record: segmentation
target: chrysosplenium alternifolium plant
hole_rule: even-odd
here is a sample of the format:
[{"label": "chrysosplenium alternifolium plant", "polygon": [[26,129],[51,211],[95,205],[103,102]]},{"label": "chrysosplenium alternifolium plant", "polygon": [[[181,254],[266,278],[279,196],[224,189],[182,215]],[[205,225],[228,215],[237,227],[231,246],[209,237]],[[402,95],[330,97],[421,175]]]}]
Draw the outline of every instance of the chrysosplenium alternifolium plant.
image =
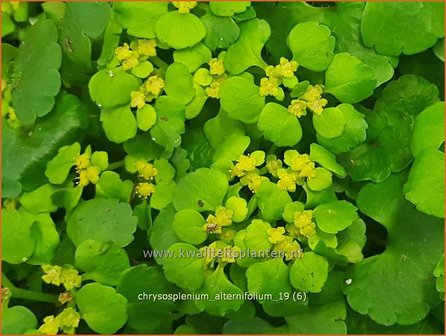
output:
[{"label": "chrysosplenium alternifolium plant", "polygon": [[444,11],[442,3],[411,3],[198,2],[176,2],[2,3],[2,139],[3,143],[2,216],[2,267],[3,334],[38,333],[162,334],[259,333],[321,334],[340,333],[442,333],[444,301],[443,219],[444,215]]}]

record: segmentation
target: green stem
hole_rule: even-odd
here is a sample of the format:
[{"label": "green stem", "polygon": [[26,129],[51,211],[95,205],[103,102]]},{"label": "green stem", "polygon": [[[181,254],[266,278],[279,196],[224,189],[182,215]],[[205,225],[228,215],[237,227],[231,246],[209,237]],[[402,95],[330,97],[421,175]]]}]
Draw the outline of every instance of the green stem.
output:
[{"label": "green stem", "polygon": [[58,296],[55,294],[36,292],[15,287],[15,285],[5,276],[7,275],[2,274],[2,286],[8,288],[12,293],[11,297],[13,298],[29,300],[42,302],[53,303],[57,302]]},{"label": "green stem", "polygon": [[155,64],[159,68],[165,72],[166,72],[167,68],[168,68],[168,64],[162,60],[158,57],[154,57],[150,58],[150,61]]},{"label": "green stem", "polygon": [[120,160],[122,161],[117,161],[109,164],[108,169],[109,170],[114,170],[120,168],[125,165],[124,160]]}]

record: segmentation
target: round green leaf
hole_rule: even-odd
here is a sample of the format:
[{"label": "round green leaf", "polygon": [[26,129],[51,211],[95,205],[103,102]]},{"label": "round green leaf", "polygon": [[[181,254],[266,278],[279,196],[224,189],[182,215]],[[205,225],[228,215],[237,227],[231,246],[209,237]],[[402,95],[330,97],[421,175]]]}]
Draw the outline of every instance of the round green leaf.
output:
[{"label": "round green leaf", "polygon": [[71,145],[61,147],[58,151],[57,155],[53,159],[48,162],[46,167],[45,174],[49,180],[53,184],[62,184],[66,180],[69,173],[71,169],[75,162],[75,157],[80,154],[81,147],[79,143],[76,142]]},{"label": "round green leaf", "polygon": [[91,283],[82,287],[76,294],[76,302],[81,316],[92,330],[98,333],[107,334],[113,334],[119,330],[127,321],[127,302],[126,298],[116,292],[114,288],[102,285],[98,283]]},{"label": "round green leaf", "polygon": [[241,13],[245,11],[248,6],[250,6],[250,1],[229,1],[227,2],[210,2],[209,4],[211,11],[214,15],[221,16],[232,16],[236,13]]},{"label": "round green leaf", "polygon": [[354,205],[346,201],[336,201],[332,202],[326,203],[317,206],[313,212],[318,228],[327,233],[336,233],[343,230],[353,224],[354,221],[358,218],[357,209]]},{"label": "round green leaf", "polygon": [[277,146],[282,147],[293,146],[301,140],[302,136],[302,129],[298,120],[293,114],[289,113],[285,107],[276,103],[267,103],[263,109],[260,115],[257,126],[258,126],[259,130],[263,132],[265,139],[272,141]]},{"label": "round green leaf", "polygon": [[323,257],[311,252],[305,252],[301,258],[295,260],[289,271],[290,281],[293,287],[304,292],[317,293],[321,291],[328,277],[328,261]]},{"label": "round green leaf", "polygon": [[48,213],[57,211],[57,207],[52,200],[52,196],[56,190],[56,188],[50,184],[45,184],[40,187],[30,192],[23,193],[19,200],[23,207],[27,210],[33,213]]},{"label": "round green leaf", "polygon": [[222,83],[220,90],[221,105],[231,118],[247,123],[253,123],[257,121],[262,110],[265,104],[265,98],[259,95],[259,87],[250,80],[243,77],[232,77]]},{"label": "round green leaf", "polygon": [[148,61],[145,61],[140,63],[131,70],[132,74],[139,78],[143,78],[142,79],[146,78],[153,72],[154,68],[152,63]]},{"label": "round green leaf", "polygon": [[204,258],[200,258],[198,254],[198,249],[192,245],[184,243],[176,243],[168,248],[169,253],[166,257],[162,259],[162,263],[167,280],[174,283],[178,286],[186,289],[195,290],[201,287],[205,279]]},{"label": "round green leaf", "polygon": [[224,197],[228,188],[228,183],[226,177],[218,171],[206,168],[199,168],[194,172],[187,174],[178,184],[174,194],[173,203],[177,211],[185,209],[193,209],[199,212],[215,210],[217,206],[221,205]]},{"label": "round green leaf", "polygon": [[19,264],[28,261],[34,251],[35,243],[30,226],[32,223],[23,220],[20,214],[17,210],[10,210],[2,209],[2,240],[3,244],[2,249],[2,257],[4,261],[13,264]]},{"label": "round green leaf", "polygon": [[267,221],[271,221],[279,219],[281,216],[284,208],[286,204],[291,202],[292,200],[290,196],[286,190],[279,189],[275,183],[268,181],[263,181],[257,190],[256,195],[258,206],[262,213],[263,219]]},{"label": "round green leaf", "polygon": [[195,90],[193,87],[193,79],[187,67],[181,63],[172,63],[167,69],[165,81],[165,92],[170,96],[176,99],[185,105],[190,102],[193,98],[195,94]]},{"label": "round green leaf", "polygon": [[6,306],[3,310],[2,319],[2,334],[6,335],[10,335],[23,334],[28,330],[33,329],[37,327],[37,319],[31,310],[23,306],[15,306],[7,309]]},{"label": "round green leaf", "polygon": [[444,219],[444,169],[445,165],[444,160],[444,153],[432,148],[426,148],[419,153],[414,162],[410,170],[409,177],[404,187],[405,198],[416,205],[418,210],[427,214]]},{"label": "round green leaf", "polygon": [[321,115],[313,114],[313,124],[318,134],[326,138],[332,139],[341,136],[343,133],[346,122],[343,112],[338,108],[334,107],[330,107],[323,110]]},{"label": "round green leaf", "polygon": [[332,183],[332,176],[331,172],[324,168],[320,167],[319,167],[315,169],[316,173],[315,177],[311,177],[307,179],[307,184],[309,188],[313,191],[320,191],[325,189],[329,187]]},{"label": "round green leaf", "polygon": [[325,70],[331,62],[335,45],[335,38],[331,35],[331,31],[326,25],[321,25],[316,21],[311,21],[297,24],[291,31],[287,41],[289,47],[293,53],[293,59],[297,61],[302,66],[310,70],[319,72]]},{"label": "round green leaf", "polygon": [[106,135],[109,140],[116,143],[122,143],[126,141],[135,137],[137,132],[137,123],[134,115],[130,108],[130,105],[125,105],[110,110],[102,109],[100,119],[102,121],[102,125]]},{"label": "round green leaf", "polygon": [[225,207],[233,211],[233,215],[232,219],[235,223],[241,222],[245,219],[248,213],[248,206],[247,202],[244,198],[235,196],[231,196],[226,200]]},{"label": "round green leaf", "polygon": [[129,103],[131,99],[130,93],[139,89],[141,82],[138,78],[118,68],[113,69],[103,69],[99,71],[92,76],[88,85],[90,95],[92,100],[101,108],[110,109]]},{"label": "round green leaf", "polygon": [[206,231],[202,229],[206,221],[200,213],[195,210],[190,209],[186,209],[176,213],[174,218],[173,225],[173,229],[180,239],[186,242],[194,245],[198,245],[205,241],[207,237]]},{"label": "round green leaf", "polygon": [[195,46],[179,50],[175,50],[173,53],[173,58],[176,63],[180,63],[186,66],[191,73],[196,71],[201,65],[208,62],[212,57],[211,51],[203,43],[199,43],[195,45]]},{"label": "round green leaf", "polygon": [[77,267],[85,272],[83,275],[83,279],[93,280],[103,284],[112,286],[116,285],[121,274],[131,266],[126,251],[112,243],[106,243],[95,241],[90,239],[82,242],[77,248],[75,254],[75,258]]},{"label": "round green leaf", "polygon": [[143,131],[148,131],[151,127],[155,125],[157,117],[155,108],[151,105],[147,104],[142,108],[137,110],[136,115],[136,120],[138,128],[142,130]]},{"label": "round green leaf", "polygon": [[84,241],[90,239],[105,243],[108,242],[114,242],[120,246],[126,246],[134,239],[133,234],[136,230],[137,218],[132,215],[132,211],[130,205],[125,203],[121,203],[116,199],[108,199],[96,198],[80,204],[68,218],[67,229],[68,235],[74,244],[77,246]]},{"label": "round green leaf", "polygon": [[190,13],[181,14],[177,11],[170,11],[159,18],[156,24],[155,29],[156,36],[161,42],[165,43],[175,49],[181,49],[194,46],[204,38],[206,34],[206,28],[199,18]]},{"label": "round green leaf", "polygon": [[96,197],[111,198],[116,198],[123,202],[127,202],[129,201],[134,185],[130,180],[121,181],[119,174],[112,171],[104,171],[101,175],[97,184],[96,185]]},{"label": "round green leaf", "polygon": [[231,17],[220,17],[216,16],[211,13],[207,13],[200,18],[206,27],[206,36],[203,42],[207,47],[213,51],[217,49],[225,49],[235,42],[239,36],[241,30]]},{"label": "round green leaf", "polygon": [[357,103],[372,95],[373,91],[376,86],[376,81],[373,69],[368,65],[359,60],[358,58],[347,53],[341,53],[335,55],[326,72],[325,77],[325,91],[332,94],[340,101],[346,103]]},{"label": "round green leaf", "polygon": [[330,152],[326,149],[316,143],[310,144],[310,160],[314,161],[322,166],[327,169],[333,172],[337,175],[341,177],[345,177],[346,173],[344,167],[337,163],[335,155]]},{"label": "round green leaf", "polygon": [[361,26],[361,31],[364,42],[368,47],[374,47],[379,53],[393,56],[397,56],[403,53],[407,55],[415,54],[423,51],[434,45],[438,38],[444,37],[444,6],[439,3],[432,3],[412,2],[410,3],[367,3],[362,17]]}]

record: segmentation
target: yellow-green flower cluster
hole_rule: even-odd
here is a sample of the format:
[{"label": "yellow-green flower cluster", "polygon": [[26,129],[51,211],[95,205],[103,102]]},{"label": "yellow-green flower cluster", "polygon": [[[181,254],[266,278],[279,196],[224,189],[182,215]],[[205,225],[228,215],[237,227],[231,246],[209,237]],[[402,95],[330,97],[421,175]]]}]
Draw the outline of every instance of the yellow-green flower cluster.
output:
[{"label": "yellow-green flower cluster", "polygon": [[78,177],[77,176],[79,186],[84,187],[90,184],[90,183],[95,184],[99,181],[99,176],[102,171],[104,167],[100,167],[92,164],[91,159],[92,157],[91,152],[91,148],[92,147],[88,146],[83,154],[79,154],[74,158],[76,170]]},{"label": "yellow-green flower cluster", "polygon": [[265,68],[265,72],[267,76],[261,79],[260,83],[259,94],[262,96],[273,96],[280,101],[284,99],[284,91],[280,86],[284,81],[292,79],[294,77],[294,73],[298,67],[298,63],[295,61],[290,61],[283,57],[280,57],[280,63],[276,66],[269,66]]},{"label": "yellow-green flower cluster", "polygon": [[222,227],[226,227],[231,225],[232,223],[233,211],[222,206],[217,208],[214,214],[208,215],[206,222],[203,226],[203,230],[208,233],[222,234]]},{"label": "yellow-green flower cluster", "polygon": [[68,265],[63,267],[56,265],[44,264],[46,265],[42,265],[42,268],[45,273],[42,278],[45,283],[52,284],[58,286],[63,285],[67,291],[77,288],[81,286],[82,279],[77,270],[72,267]]},{"label": "yellow-green flower cluster", "polygon": [[312,178],[316,176],[315,162],[310,159],[309,154],[301,154],[294,150],[287,150],[285,153],[285,162],[288,166],[288,168],[281,168],[277,170],[277,176],[280,178],[276,185],[283,190],[287,190],[291,192],[295,191],[297,185],[303,185],[305,178]]},{"label": "yellow-green flower cluster", "polygon": [[195,8],[197,5],[197,1],[173,1],[172,4],[177,8],[179,13],[184,14],[189,13],[191,9]]},{"label": "yellow-green flower cluster", "polygon": [[208,61],[209,69],[204,68],[200,68],[195,72],[194,76],[194,80],[195,84],[200,86],[204,88],[206,95],[211,98],[220,99],[220,88],[222,83],[228,78],[224,65],[223,61],[225,53],[221,53],[217,58],[213,58]]},{"label": "yellow-green flower cluster", "polygon": [[297,99],[292,100],[290,105],[288,107],[289,112],[295,115],[299,118],[307,113],[307,109],[311,111],[317,115],[321,115],[325,106],[327,105],[328,101],[324,98],[322,98],[323,88],[319,85],[309,85],[306,90],[304,94]]},{"label": "yellow-green flower cluster", "polygon": [[231,170],[231,176],[240,178],[240,182],[243,186],[247,186],[252,192],[256,192],[262,181],[268,180],[268,177],[262,176],[258,167],[263,164],[265,160],[265,156],[264,152],[260,151],[256,151],[248,155],[241,155],[239,159]]},{"label": "yellow-green flower cluster", "polygon": [[145,106],[146,103],[150,103],[159,96],[162,92],[164,88],[165,84],[163,78],[157,75],[150,75],[143,84],[138,91],[132,91],[130,95],[131,95],[131,107],[141,109]]},{"label": "yellow-green flower cluster", "polygon": [[142,62],[146,60],[150,57],[156,56],[156,40],[152,39],[147,40],[141,39],[133,41],[129,44],[125,43],[115,49],[115,53],[116,59],[121,63],[122,69],[126,71],[132,69]]},{"label": "yellow-green flower cluster", "polygon": [[55,316],[54,315],[46,316],[43,320],[44,323],[38,329],[41,333],[49,335],[53,335],[57,334],[61,331],[65,334],[74,334],[75,328],[79,327],[80,315],[77,311],[70,307],[71,308],[65,308],[59,315]]},{"label": "yellow-green flower cluster", "polygon": [[276,228],[267,229],[268,239],[269,242],[274,245],[274,250],[285,255],[285,260],[290,260],[298,258],[301,256],[301,248],[298,242],[293,239],[293,237],[286,235],[286,231],[284,227],[280,226]]},{"label": "yellow-green flower cluster", "polygon": [[316,225],[314,221],[313,214],[313,210],[306,210],[302,211],[296,211],[294,214],[294,222],[287,225],[287,230],[292,234],[297,237],[310,237],[316,233]]},{"label": "yellow-green flower cluster", "polygon": [[238,246],[233,246],[226,243],[223,241],[219,240],[214,242],[207,246],[204,246],[201,250],[203,256],[205,260],[205,264],[213,266],[214,261],[217,260],[223,263],[235,263],[237,258],[240,256],[241,250]]},{"label": "yellow-green flower cluster", "polygon": [[138,160],[135,164],[137,172],[139,177],[145,181],[139,182],[136,186],[136,192],[139,196],[143,198],[147,198],[155,192],[155,187],[154,180],[158,173],[158,169],[154,167],[152,163],[142,160]]}]

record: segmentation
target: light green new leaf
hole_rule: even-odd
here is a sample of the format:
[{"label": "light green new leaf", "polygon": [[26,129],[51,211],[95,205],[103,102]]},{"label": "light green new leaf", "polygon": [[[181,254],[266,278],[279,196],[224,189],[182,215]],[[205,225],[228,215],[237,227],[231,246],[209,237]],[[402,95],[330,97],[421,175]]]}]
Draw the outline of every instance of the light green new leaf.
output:
[{"label": "light green new leaf", "polygon": [[220,90],[221,104],[224,111],[226,111],[231,118],[242,121],[244,123],[253,123],[257,121],[262,110],[265,104],[265,98],[259,95],[259,87],[250,80],[243,77],[232,77],[222,83]]},{"label": "light green new leaf", "polygon": [[367,3],[363,15],[361,26],[361,31],[364,42],[367,46],[375,48],[377,52],[385,55],[396,56],[403,54],[410,55],[422,52],[435,44],[438,38],[444,37],[444,6],[440,3],[415,2],[405,3]]},{"label": "light green new leaf", "polygon": [[57,155],[53,159],[48,162],[46,167],[45,174],[49,180],[53,184],[62,184],[66,180],[71,169],[75,163],[75,159],[80,153],[81,148],[80,143],[76,142],[71,145],[61,147],[58,151]]},{"label": "light green new leaf", "polygon": [[310,70],[319,72],[325,70],[331,62],[335,45],[335,38],[331,35],[331,31],[326,25],[321,25],[316,21],[308,21],[310,22],[299,23],[293,28],[288,36],[287,42],[289,47],[293,53],[293,59],[297,61],[302,66]]},{"label": "light green new leaf", "polygon": [[129,103],[131,99],[130,92],[139,90],[141,83],[140,79],[118,68],[113,69],[103,69],[94,74],[91,78],[88,86],[91,99],[101,108],[110,109]]},{"label": "light green new leaf", "polygon": [[77,248],[75,254],[75,258],[77,267],[85,272],[83,275],[83,279],[93,280],[101,283],[105,285],[115,286],[118,282],[118,280],[122,273],[130,267],[129,259],[125,250],[112,243],[105,243],[89,239],[82,242]]},{"label": "light green new leaf", "polygon": [[259,208],[265,221],[273,221],[279,219],[282,215],[282,213],[286,204],[292,202],[291,198],[287,191],[279,189],[275,183],[268,181],[263,181],[259,187],[256,192],[256,196]]},{"label": "light green new leaf", "polygon": [[133,215],[130,205],[126,203],[121,203],[116,199],[95,198],[80,204],[68,218],[67,229],[68,235],[74,244],[77,246],[84,241],[90,239],[105,243],[108,242],[114,242],[120,246],[126,246],[134,239],[133,234],[136,230],[137,220]]},{"label": "light green new leaf", "polygon": [[193,209],[199,212],[210,211],[214,211],[218,205],[222,205],[222,202],[228,188],[228,182],[225,176],[220,172],[212,169],[204,168],[200,168],[193,172],[187,174],[178,184],[174,194],[173,203],[177,211],[185,209]]},{"label": "light green new leaf", "polygon": [[24,208],[32,213],[38,214],[39,213],[49,213],[57,211],[57,207],[52,200],[52,196],[57,189],[53,186],[47,183],[32,191],[23,193],[19,199],[20,203]]},{"label": "light green new leaf", "polygon": [[139,129],[146,132],[147,131],[153,126],[156,124],[157,116],[155,108],[151,105],[147,104],[142,108],[137,110],[136,115],[136,119],[137,125]]},{"label": "light green new leaf", "polygon": [[206,34],[206,28],[200,19],[192,13],[188,13],[182,14],[177,11],[170,11],[159,18],[156,24],[155,29],[156,36],[161,42],[165,43],[175,49],[181,49],[194,46],[204,38]]},{"label": "light green new leaf", "polygon": [[445,125],[445,115],[444,117],[445,106],[444,102],[438,102],[424,110],[416,117],[413,129],[411,144],[411,152],[416,157],[424,148],[433,148],[437,149],[444,143]]},{"label": "light green new leaf", "polygon": [[179,63],[172,63],[167,69],[165,79],[165,86],[164,90],[170,97],[174,98],[180,102],[185,105],[189,103],[193,98],[195,94],[195,90],[193,86],[193,78],[185,64]]},{"label": "light green new leaf", "polygon": [[317,226],[323,231],[327,233],[336,233],[343,230],[352,225],[355,220],[358,219],[357,208],[349,202],[345,201],[336,201],[318,205],[314,210],[313,214],[316,220]]},{"label": "light green new leaf", "polygon": [[265,139],[272,141],[277,146],[281,147],[294,146],[302,139],[302,128],[297,118],[292,114],[288,112],[288,109],[279,104],[270,102],[266,104],[261,113],[257,125],[259,130],[263,132]]},{"label": "light green new leaf", "polygon": [[445,168],[444,153],[433,148],[426,148],[419,153],[414,162],[410,170],[409,177],[404,187],[404,191],[406,199],[415,204],[418,210],[424,213],[440,218],[444,218],[444,203],[445,189],[444,191]]},{"label": "light green new leaf", "polygon": [[116,198],[123,202],[128,202],[129,200],[134,186],[132,181],[128,180],[122,181],[119,174],[115,172],[111,171],[106,171],[101,174],[98,183],[94,186],[96,186],[96,197],[109,198]]},{"label": "light green new leaf", "polygon": [[372,95],[373,91],[376,86],[376,81],[373,69],[368,65],[349,53],[341,53],[335,55],[326,72],[325,83],[325,91],[332,94],[340,101],[346,103],[357,103]]},{"label": "light green new leaf", "polygon": [[[444,230],[443,221],[421,213],[411,204],[404,200],[402,190],[406,174],[390,175],[387,180],[379,184],[369,183],[360,192],[357,199],[357,204],[362,212],[385,226],[388,231],[387,246],[384,252],[378,255],[367,258],[348,269],[346,277],[352,280],[351,284],[343,286],[345,291],[349,304],[356,312],[369,315],[375,322],[388,326],[397,323],[403,325],[413,324],[421,320],[429,314],[430,308],[436,306],[439,301],[438,295],[435,290],[435,278],[431,275],[439,258],[444,252]],[[383,281],[384,278],[392,281]]]},{"label": "light green new leaf", "polygon": [[295,260],[289,271],[290,281],[293,287],[299,290],[306,292],[317,293],[321,291],[328,277],[328,261],[323,257],[311,252],[304,252],[301,258]]},{"label": "light green new leaf", "polygon": [[315,173],[316,173],[314,177],[309,177],[307,180],[307,184],[309,188],[313,191],[321,191],[327,188],[332,185],[332,176],[331,172],[326,169],[322,167],[318,167],[315,169]]},{"label": "light green new leaf", "polygon": [[266,20],[259,20],[258,18],[243,22],[239,25],[240,29],[240,35],[236,42],[228,48],[224,61],[225,69],[231,74],[236,75],[241,73],[252,66],[256,66],[261,68],[265,68],[267,64],[265,62],[262,58],[261,52],[266,42],[269,38],[271,34],[271,30]]},{"label": "light green new leaf", "polygon": [[198,245],[205,241],[207,237],[206,232],[203,227],[206,221],[200,213],[195,210],[190,209],[186,209],[180,211],[175,214],[174,219],[172,226],[175,232],[180,239],[186,242],[194,245]]},{"label": "light green new leaf", "polygon": [[317,133],[326,138],[331,139],[338,137],[342,135],[347,121],[345,120],[343,111],[336,107],[330,107],[325,109],[324,109],[321,115],[313,114],[313,124],[315,129]]},{"label": "light green new leaf", "polygon": [[2,209],[2,256],[3,260],[11,264],[19,264],[28,261],[34,251],[35,245],[35,241],[32,235],[31,226],[32,223],[23,220],[21,214],[16,210],[10,210]]},{"label": "light green new leaf", "polygon": [[102,126],[107,137],[111,141],[117,143],[122,143],[131,139],[135,137],[137,132],[137,123],[134,115],[130,108],[130,105],[126,105],[118,107],[111,109],[105,109],[101,110],[100,120],[102,121]]},{"label": "light green new leaf", "polygon": [[57,43],[58,35],[57,29],[53,21],[43,19],[38,21],[30,27],[19,49],[14,65],[13,77],[15,81],[15,85],[12,91],[12,105],[21,123],[27,125],[34,123],[37,117],[41,117],[47,114],[52,110],[55,103],[55,97],[59,92],[61,85],[60,76],[58,70],[60,68],[62,56],[61,49]]},{"label": "light green new leaf", "polygon": [[310,144],[310,160],[314,161],[342,178],[346,175],[344,167],[337,163],[335,155],[330,152],[326,149],[316,143]]},{"label": "light green new leaf", "polygon": [[119,330],[127,321],[127,301],[125,297],[120,294],[116,293],[115,289],[111,287],[105,286],[95,282],[83,286],[76,294],[76,301],[82,319],[84,319],[92,330],[98,333],[105,334],[113,334]]},{"label": "light green new leaf", "polygon": [[227,2],[210,2],[209,4],[211,12],[215,15],[220,16],[232,16],[237,13],[241,13],[245,11],[248,6],[250,6],[250,1],[229,1]]},{"label": "light green new leaf", "polygon": [[168,2],[117,2],[113,4],[113,10],[116,15],[117,21],[126,29],[128,34],[142,38],[152,38],[156,37],[155,32],[155,25],[159,18],[168,11]]}]

